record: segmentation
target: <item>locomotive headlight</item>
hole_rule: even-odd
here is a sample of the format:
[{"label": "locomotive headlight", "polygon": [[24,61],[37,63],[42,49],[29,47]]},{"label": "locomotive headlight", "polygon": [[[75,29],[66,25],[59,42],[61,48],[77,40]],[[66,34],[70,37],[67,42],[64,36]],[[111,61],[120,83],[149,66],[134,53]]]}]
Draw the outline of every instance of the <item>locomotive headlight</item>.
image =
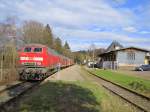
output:
[{"label": "locomotive headlight", "polygon": [[36,61],[43,61],[43,57],[34,57],[33,60]]},{"label": "locomotive headlight", "polygon": [[29,57],[20,57],[20,60],[29,60]]}]

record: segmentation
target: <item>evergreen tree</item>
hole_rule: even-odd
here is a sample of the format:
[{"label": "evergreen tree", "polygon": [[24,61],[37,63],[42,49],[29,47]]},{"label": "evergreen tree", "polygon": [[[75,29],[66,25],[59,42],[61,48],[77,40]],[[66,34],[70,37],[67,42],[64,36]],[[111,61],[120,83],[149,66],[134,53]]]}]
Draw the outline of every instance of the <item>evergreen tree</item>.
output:
[{"label": "evergreen tree", "polygon": [[54,47],[53,42],[53,35],[50,27],[48,23],[45,28],[44,32],[43,36],[44,34],[44,39],[45,43],[48,47],[53,48]]},{"label": "evergreen tree", "polygon": [[68,43],[66,42],[68,41],[66,41],[63,47],[63,55],[64,55],[70,58],[73,58],[73,55],[71,51]]},{"label": "evergreen tree", "polygon": [[67,40],[64,45],[64,48],[70,50],[69,43],[68,45]]},{"label": "evergreen tree", "polygon": [[54,49],[58,52],[62,54],[63,52],[62,46],[62,42],[60,38],[59,37],[55,39],[54,44]]}]

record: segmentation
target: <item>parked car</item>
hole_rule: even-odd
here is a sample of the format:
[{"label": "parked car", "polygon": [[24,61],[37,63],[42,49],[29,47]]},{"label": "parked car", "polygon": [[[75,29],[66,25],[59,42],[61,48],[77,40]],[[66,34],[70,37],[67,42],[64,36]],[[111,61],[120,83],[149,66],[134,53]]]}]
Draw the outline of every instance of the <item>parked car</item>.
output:
[{"label": "parked car", "polygon": [[97,68],[97,63],[91,62],[89,62],[88,65],[89,68],[94,68],[92,67]]},{"label": "parked car", "polygon": [[150,65],[142,65],[140,66],[135,68],[136,71],[150,71]]}]

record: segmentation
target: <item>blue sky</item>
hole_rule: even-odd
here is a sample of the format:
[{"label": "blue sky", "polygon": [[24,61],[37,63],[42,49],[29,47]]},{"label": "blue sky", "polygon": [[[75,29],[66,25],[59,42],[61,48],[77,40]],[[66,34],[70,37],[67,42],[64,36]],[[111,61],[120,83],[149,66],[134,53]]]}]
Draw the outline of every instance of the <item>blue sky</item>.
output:
[{"label": "blue sky", "polygon": [[125,46],[135,46],[143,48],[150,49],[150,0],[0,0],[0,21],[3,21],[6,17],[13,16],[17,17],[19,21],[28,20],[36,20],[45,24],[50,24],[55,35],[61,37],[63,41],[67,40],[70,45],[72,50],[81,50],[89,48],[90,44],[94,44],[98,47],[106,47],[114,40],[118,41]]}]

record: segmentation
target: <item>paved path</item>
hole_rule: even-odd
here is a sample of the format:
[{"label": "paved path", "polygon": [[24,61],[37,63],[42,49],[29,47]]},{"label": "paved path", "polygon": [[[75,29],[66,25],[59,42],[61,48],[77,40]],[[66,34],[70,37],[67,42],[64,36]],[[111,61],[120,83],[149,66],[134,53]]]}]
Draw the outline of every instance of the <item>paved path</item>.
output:
[{"label": "paved path", "polygon": [[80,71],[81,71],[80,66],[76,65],[69,67],[58,72],[46,79],[46,81],[49,80],[55,80],[70,81],[76,81],[80,80],[81,81],[85,80],[84,76],[82,75]]}]

